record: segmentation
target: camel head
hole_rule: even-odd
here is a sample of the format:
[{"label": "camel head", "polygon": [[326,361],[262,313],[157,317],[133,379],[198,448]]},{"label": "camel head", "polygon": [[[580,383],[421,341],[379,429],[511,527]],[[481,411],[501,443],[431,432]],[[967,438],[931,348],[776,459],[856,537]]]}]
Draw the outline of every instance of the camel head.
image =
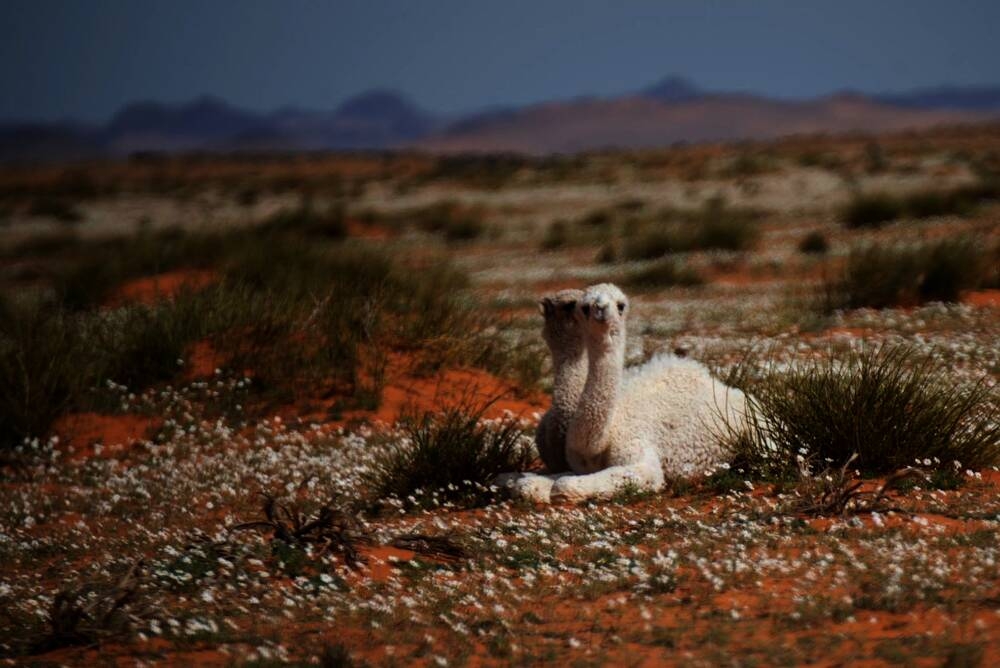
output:
[{"label": "camel head", "polygon": [[588,337],[608,340],[624,335],[625,329],[625,322],[629,308],[629,299],[615,284],[605,283],[588,287],[576,310],[576,317],[583,325]]},{"label": "camel head", "polygon": [[552,351],[563,351],[572,348],[582,349],[582,340],[583,334],[580,322],[574,317],[577,306],[584,294],[582,290],[568,289],[544,296],[539,303],[539,309],[544,318],[543,331],[543,338]]}]

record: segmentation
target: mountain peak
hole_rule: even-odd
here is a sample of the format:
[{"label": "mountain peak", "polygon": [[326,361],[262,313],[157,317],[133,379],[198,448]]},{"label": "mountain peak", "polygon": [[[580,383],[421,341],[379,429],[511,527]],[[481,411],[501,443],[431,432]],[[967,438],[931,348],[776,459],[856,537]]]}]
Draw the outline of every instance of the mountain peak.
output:
[{"label": "mountain peak", "polygon": [[215,139],[248,130],[261,122],[258,115],[235,107],[221,98],[208,95],[204,95],[176,105],[165,104],[153,101],[136,102],[123,107],[112,119],[107,128],[111,134],[129,133],[178,134],[209,139]]},{"label": "mountain peak", "polygon": [[382,117],[392,115],[423,115],[423,111],[418,108],[410,99],[401,92],[389,89],[372,89],[358,94],[344,101],[337,109],[337,114],[345,116],[374,117]]},{"label": "mountain peak", "polygon": [[373,89],[357,95],[345,101],[337,108],[335,115],[341,122],[359,124],[369,128],[380,128],[379,132],[384,133],[384,138],[378,145],[387,144],[390,137],[396,142],[418,138],[430,131],[436,124],[435,119],[400,92],[387,89]]},{"label": "mountain peak", "polygon": [[124,155],[134,151],[244,150],[381,150],[412,146],[447,151],[477,151],[570,152],[615,146],[631,148],[666,146],[678,141],[717,141],[771,138],[789,132],[879,132],[1000,118],[1000,86],[944,86],[882,95],[845,90],[820,97],[789,100],[745,93],[707,92],[688,79],[673,74],[641,90],[621,96],[578,98],[518,107],[500,107],[455,117],[430,114],[401,92],[388,88],[373,88],[347,99],[334,110],[285,107],[265,113],[239,107],[215,95],[204,95],[179,102],[138,101],[124,107],[104,126],[86,126],[65,122],[45,124],[0,124],[0,161]]},{"label": "mountain peak", "polygon": [[676,75],[670,75],[639,92],[641,96],[664,102],[673,103],[694,100],[704,95],[704,91],[689,79]]}]

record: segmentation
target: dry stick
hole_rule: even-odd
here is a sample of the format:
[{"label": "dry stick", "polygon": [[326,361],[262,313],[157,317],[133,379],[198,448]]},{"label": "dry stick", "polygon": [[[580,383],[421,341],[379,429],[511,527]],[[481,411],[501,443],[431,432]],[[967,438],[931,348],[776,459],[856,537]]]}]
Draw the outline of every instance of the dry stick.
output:
[{"label": "dry stick", "polygon": [[403,534],[392,539],[390,545],[400,549],[404,549],[452,562],[457,562],[468,558],[468,554],[465,548],[450,536],[429,536],[421,534]]},{"label": "dry stick", "polygon": [[807,514],[826,514],[835,513],[845,516],[852,501],[856,504],[852,510],[856,514],[884,511],[910,512],[896,506],[879,505],[886,499],[887,492],[902,480],[912,477],[926,478],[925,474],[917,469],[908,467],[890,474],[876,492],[859,492],[864,481],[856,480],[847,485],[848,466],[858,456],[854,454],[839,471],[840,486],[834,489],[824,491],[818,502],[799,506],[798,511]]},{"label": "dry stick", "polygon": [[304,329],[308,329],[312,322],[331,300],[334,295],[332,289],[323,299],[319,300],[313,299],[316,304],[313,310],[303,323],[302,328]]},{"label": "dry stick", "polygon": [[928,480],[927,475],[921,471],[913,467],[907,467],[907,468],[899,470],[887,477],[885,481],[876,494],[872,503],[876,503],[882,499],[887,491],[896,484],[907,478],[914,477],[921,478],[926,481]]}]

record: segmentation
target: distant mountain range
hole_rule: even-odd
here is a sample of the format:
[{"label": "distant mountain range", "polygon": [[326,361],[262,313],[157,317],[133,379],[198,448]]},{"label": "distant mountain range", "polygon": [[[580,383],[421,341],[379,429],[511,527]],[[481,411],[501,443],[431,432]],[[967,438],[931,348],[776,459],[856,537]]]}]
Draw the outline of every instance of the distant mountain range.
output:
[{"label": "distant mountain range", "polygon": [[686,79],[672,76],[635,93],[614,97],[586,97],[447,117],[423,110],[403,95],[391,90],[371,90],[348,100],[332,111],[287,107],[265,114],[238,108],[220,99],[207,96],[176,106],[151,101],[128,104],[102,127],[74,123],[0,123],[0,162],[39,161],[121,156],[138,152],[376,150],[407,148],[446,152],[521,152],[534,154],[612,148],[647,148],[686,142],[769,138],[804,133],[880,132],[1000,119],[1000,87],[941,87],[897,93],[870,95],[848,92],[807,100],[783,100],[746,93],[707,92]]}]

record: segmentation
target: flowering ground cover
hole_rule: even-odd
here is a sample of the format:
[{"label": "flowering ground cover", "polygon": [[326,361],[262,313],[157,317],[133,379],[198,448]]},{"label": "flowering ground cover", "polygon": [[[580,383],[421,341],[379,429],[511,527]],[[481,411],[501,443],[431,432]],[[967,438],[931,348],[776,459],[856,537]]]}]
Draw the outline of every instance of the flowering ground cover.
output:
[{"label": "flowering ground cover", "polygon": [[[240,381],[218,380],[184,391],[145,395],[128,402],[128,413],[154,410],[165,417],[160,439],[70,462],[60,444],[40,445],[40,461],[4,483],[3,626],[6,653],[41,652],[32,659],[43,663],[84,662],[111,657],[174,662],[313,661],[341,654],[372,663],[527,662],[565,656],[592,662],[693,664],[751,660],[760,664],[843,663],[869,658],[897,661],[996,660],[1000,627],[998,543],[1000,472],[964,472],[960,488],[946,491],[917,487],[891,496],[892,510],[815,518],[795,511],[802,490],[750,482],[723,494],[696,484],[661,495],[573,507],[529,508],[498,499],[483,509],[467,510],[429,500],[419,512],[401,498],[377,515],[360,517],[352,527],[359,563],[321,544],[282,542],[267,528],[235,529],[242,523],[263,518],[259,492],[272,493],[312,519],[324,503],[343,509],[364,492],[365,474],[382,448],[400,434],[362,429],[348,432],[272,419],[253,423],[204,420],[193,407],[201,392],[240,392]],[[105,605],[126,586],[130,596],[105,624],[85,619],[75,631],[89,636],[78,647],[45,651],[47,642],[55,644],[50,619],[59,592],[72,596],[69,606]],[[393,546],[396,538],[415,535],[448,540],[459,552],[453,556]]]},{"label": "flowering ground cover", "polygon": [[[919,451],[892,471],[855,473],[856,461],[826,461],[805,449],[783,477],[767,476],[734,462],[649,496],[624,487],[613,501],[535,506],[508,500],[470,465],[470,477],[389,496],[375,492],[387,465],[417,442],[442,440],[434,417],[482,413],[482,423],[451,422],[451,444],[495,444],[502,458],[533,466],[532,434],[550,391],[535,300],[545,292],[609,279],[631,287],[627,364],[667,351],[704,361],[724,378],[752,363],[780,374],[823,359],[844,360],[882,346],[905,346],[914,359],[932,360],[934,387],[980,387],[981,398],[958,428],[997,426],[1000,371],[1000,206],[987,186],[1000,170],[997,134],[989,128],[863,139],[802,139],[764,144],[512,161],[498,174],[489,161],[454,164],[425,156],[276,159],[250,168],[223,158],[3,171],[0,267],[3,306],[33,299],[43,306],[34,331],[0,323],[0,434],[0,659],[18,665],[526,665],[996,665],[1000,658],[1000,461],[976,465]],[[861,247],[907,247],[897,271],[849,274]],[[80,219],[72,224],[35,217],[32,198],[76,198]],[[894,192],[892,217],[869,224],[857,193]],[[15,371],[34,358],[35,374],[71,362],[52,382],[26,392]],[[767,170],[744,174],[734,167],[750,154],[766,157]],[[36,422],[8,420],[45,401],[54,406]],[[878,168],[864,162],[872,140],[882,147]],[[959,249],[934,245],[951,237],[975,240]],[[85,197],[74,193],[82,175],[93,182]],[[31,332],[62,333],[39,346]],[[860,286],[896,285],[873,296]],[[25,434],[19,424],[49,425]]]}]

